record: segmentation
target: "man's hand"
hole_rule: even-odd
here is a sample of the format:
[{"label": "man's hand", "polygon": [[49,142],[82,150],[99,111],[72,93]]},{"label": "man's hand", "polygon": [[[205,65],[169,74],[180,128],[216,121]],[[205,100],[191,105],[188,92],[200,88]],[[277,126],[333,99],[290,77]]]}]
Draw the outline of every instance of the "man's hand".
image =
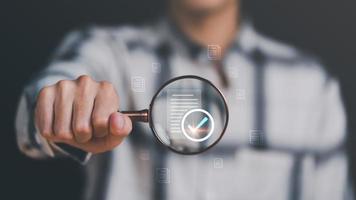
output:
[{"label": "man's hand", "polygon": [[52,86],[44,87],[40,92],[37,99],[37,103],[35,111],[35,120],[36,126],[40,133],[46,138],[51,141],[61,143],[65,143],[81,149],[88,152],[97,153],[108,151],[120,144],[125,137],[131,132],[132,124],[130,118],[118,112],[119,98],[112,84],[107,82],[96,82],[88,76],[84,75],[73,81],[69,80],[61,80]]}]

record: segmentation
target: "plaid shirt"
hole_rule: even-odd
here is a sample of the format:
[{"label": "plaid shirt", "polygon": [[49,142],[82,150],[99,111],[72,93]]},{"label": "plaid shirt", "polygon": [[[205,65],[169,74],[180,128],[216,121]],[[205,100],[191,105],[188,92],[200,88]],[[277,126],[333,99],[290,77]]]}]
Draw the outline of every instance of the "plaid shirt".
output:
[{"label": "plaid shirt", "polygon": [[[95,27],[71,33],[57,51],[48,67],[26,86],[20,101],[16,122],[17,137],[19,148],[26,154],[35,158],[42,158],[66,155],[86,164],[87,173],[86,194],[85,199],[170,199],[174,200],[203,199],[211,200],[240,199],[246,200],[265,199],[281,200],[286,199],[314,199],[319,200],[352,199],[347,160],[344,144],[346,135],[346,119],[337,81],[327,73],[318,61],[292,47],[259,34],[247,20],[242,23],[239,34],[222,59],[219,55],[219,47],[213,44],[207,48],[201,47],[188,39],[168,21],[163,20],[156,24],[139,27]],[[157,144],[147,124],[135,124],[134,131],[119,147],[110,152],[98,155],[92,155],[65,145],[50,144],[37,133],[33,121],[33,110],[38,91],[44,86],[53,84],[62,79],[74,79],[86,73],[97,80],[106,80],[114,84],[120,97],[120,110],[147,108],[153,95],[159,86],[170,78],[182,75],[197,75],[209,80],[221,89],[227,100],[230,112],[230,122],[225,134],[219,144],[203,154],[192,156],[177,155]],[[222,67],[226,80],[221,79],[215,67],[216,59]],[[138,88],[134,81],[139,78],[141,83]],[[229,86],[225,87],[227,81]]]}]

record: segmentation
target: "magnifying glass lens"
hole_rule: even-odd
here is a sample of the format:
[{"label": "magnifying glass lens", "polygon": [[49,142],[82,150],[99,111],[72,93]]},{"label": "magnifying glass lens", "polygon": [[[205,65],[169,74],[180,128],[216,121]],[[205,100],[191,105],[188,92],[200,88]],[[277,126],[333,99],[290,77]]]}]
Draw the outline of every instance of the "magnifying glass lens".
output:
[{"label": "magnifying glass lens", "polygon": [[188,76],[174,79],[165,84],[154,97],[150,106],[150,126],[158,140],[175,152],[186,154],[194,154],[199,153],[215,145],[221,138],[226,128],[228,121],[228,109],[224,98],[220,91],[210,82],[202,78],[193,76]]}]

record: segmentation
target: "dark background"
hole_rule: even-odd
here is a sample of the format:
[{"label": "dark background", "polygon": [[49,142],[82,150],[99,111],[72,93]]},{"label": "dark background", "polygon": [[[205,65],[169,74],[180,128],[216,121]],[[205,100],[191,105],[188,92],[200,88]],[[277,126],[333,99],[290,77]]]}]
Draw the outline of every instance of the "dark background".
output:
[{"label": "dark background", "polygon": [[[23,86],[33,74],[45,66],[51,53],[68,31],[93,24],[104,25],[117,25],[125,23],[141,23],[148,19],[154,19],[161,13],[164,7],[164,0],[145,1],[133,0],[63,0],[59,1],[49,0],[41,0],[21,1],[17,0],[7,1],[2,0],[0,4],[0,52],[1,99],[0,121],[1,125],[1,154],[0,167],[1,199],[79,199],[82,192],[81,188],[84,182],[82,168],[83,167],[74,162],[67,160],[35,161],[20,154],[16,147],[14,131],[14,116],[19,95]],[[258,29],[268,35],[295,45],[322,58],[329,71],[341,81],[342,91],[349,120],[349,129],[351,134],[355,130],[356,106],[354,75],[356,75],[356,38],[356,1],[352,0],[268,0],[264,1],[252,0],[244,0],[244,9],[252,15]],[[350,134],[349,139],[350,155],[352,159],[351,166],[355,164],[353,154],[356,150],[352,145],[356,139]]]}]

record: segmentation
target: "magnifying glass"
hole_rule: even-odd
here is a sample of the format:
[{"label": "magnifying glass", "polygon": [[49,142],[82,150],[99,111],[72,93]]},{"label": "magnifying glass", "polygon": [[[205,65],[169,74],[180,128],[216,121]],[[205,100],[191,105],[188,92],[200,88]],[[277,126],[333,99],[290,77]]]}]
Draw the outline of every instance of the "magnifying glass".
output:
[{"label": "magnifying glass", "polygon": [[137,111],[120,111],[130,117],[133,122],[148,122],[153,133],[160,143],[166,146],[171,150],[177,153],[184,154],[197,154],[207,150],[217,144],[223,136],[227,126],[229,117],[228,107],[225,98],[218,88],[214,86],[211,82],[203,78],[196,76],[189,75],[174,78],[165,83],[157,92],[152,99],[148,109]]}]

